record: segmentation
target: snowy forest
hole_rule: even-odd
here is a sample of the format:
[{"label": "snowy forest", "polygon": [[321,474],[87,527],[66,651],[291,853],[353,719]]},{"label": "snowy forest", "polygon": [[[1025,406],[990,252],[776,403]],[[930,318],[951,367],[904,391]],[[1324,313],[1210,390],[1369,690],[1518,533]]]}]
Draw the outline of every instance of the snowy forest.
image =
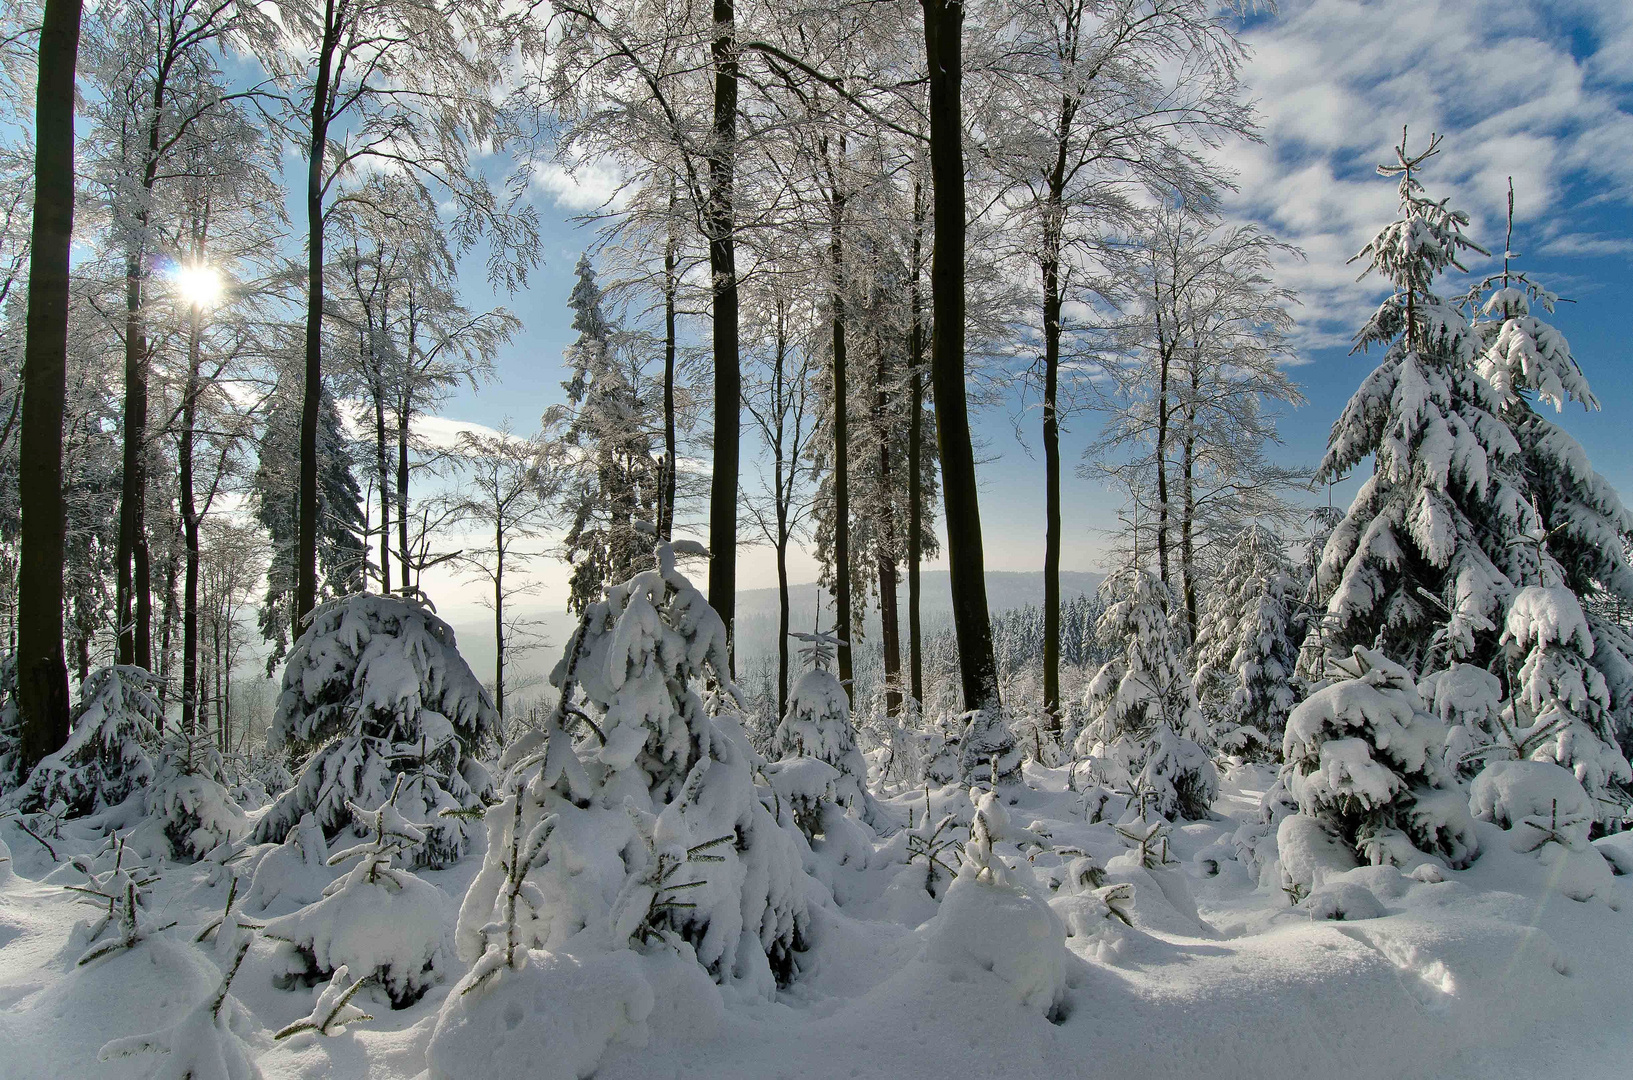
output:
[{"label": "snowy forest", "polygon": [[[1584,272],[1553,273],[1573,218],[1633,191],[1564,153],[1602,191],[1571,206],[1525,145],[1456,110],[1393,114],[1350,193],[1297,201],[1255,164],[1292,152],[1252,70],[1260,43],[1285,60],[1285,27],[1346,26],[1352,51],[1450,39],[1446,5],[1246,0],[711,0],[15,0],[0,22],[0,1080],[589,1077],[1627,1077],[1633,1064],[1633,515],[1614,486],[1628,460],[1592,461],[1582,426],[1626,400],[1627,357],[1567,341],[1616,302]],[[1274,224],[1347,214],[1366,222],[1359,244],[1306,246]],[[1424,48],[1413,76],[1470,88]],[[1010,536],[1043,538],[1020,588]],[[1320,428],[1317,461],[1289,450],[1294,425]],[[1518,61],[1475,65],[1501,99]],[[1625,102],[1589,123],[1633,138]],[[1035,515],[1007,489],[1023,474],[1043,492]],[[515,421],[461,423],[484,397]],[[1244,213],[1253,198],[1296,203],[1278,218]],[[1336,410],[1304,382],[1342,379]]]}]

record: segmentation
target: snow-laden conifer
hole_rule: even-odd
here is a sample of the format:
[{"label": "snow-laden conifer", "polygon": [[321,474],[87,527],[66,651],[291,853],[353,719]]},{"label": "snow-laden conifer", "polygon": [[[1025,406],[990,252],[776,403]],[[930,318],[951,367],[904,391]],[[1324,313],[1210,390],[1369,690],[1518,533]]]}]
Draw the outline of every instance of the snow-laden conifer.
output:
[{"label": "snow-laden conifer", "polygon": [[21,752],[22,722],[17,703],[16,660],[15,654],[0,655],[0,798],[19,786],[25,777]]},{"label": "snow-laden conifer", "polygon": [[1485,659],[1494,651],[1505,608],[1516,584],[1504,572],[1510,540],[1533,527],[1535,515],[1516,480],[1520,447],[1499,416],[1501,398],[1475,369],[1476,339],[1458,305],[1434,292],[1436,280],[1468,250],[1480,250],[1464,234],[1468,216],[1426,196],[1417,172],[1439,146],[1435,138],[1423,154],[1408,155],[1404,138],[1394,165],[1380,166],[1380,174],[1399,177],[1400,214],[1356,256],[1388,283],[1391,292],[1357,335],[1357,348],[1384,345],[1383,361],[1363,382],[1333,427],[1316,482],[1336,481],[1369,457],[1375,461],[1344,517],[1329,537],[1315,575],[1316,598],[1327,608],[1320,629],[1322,649],[1309,660],[1318,675],[1322,659],[1341,658],[1356,644],[1378,649],[1416,670],[1465,658]]},{"label": "snow-laden conifer", "polygon": [[65,816],[78,816],[117,806],[154,779],[154,758],[163,711],[157,696],[158,680],[143,668],[123,664],[97,669],[85,681],[70,718],[70,735],[64,747],[39,761],[25,782],[9,798],[10,803],[25,813],[48,809],[60,801],[66,806]]},{"label": "snow-laden conifer", "polygon": [[294,787],[280,797],[256,826],[256,842],[280,842],[304,815],[311,813],[330,839],[353,823],[352,803],[371,810],[386,801],[403,777],[397,810],[422,827],[424,838],[412,846],[409,858],[413,866],[444,867],[463,854],[470,830],[467,813],[479,807],[492,782],[474,755],[490,736],[497,718],[486,692],[457,649],[453,629],[423,606],[409,599],[364,594],[341,598],[320,606],[290,654],[268,738],[269,747],[286,751],[299,773]]},{"label": "snow-laden conifer", "polygon": [[[788,708],[773,734],[771,750],[782,763],[795,759],[816,759],[835,770],[831,784],[834,800],[845,806],[854,806],[865,820],[883,825],[882,813],[867,786],[867,763],[859,747],[845,689],[832,669],[839,640],[834,634],[816,633],[793,635],[805,643],[800,653],[810,667],[794,684],[788,697]],[[793,766],[780,770],[793,779]],[[774,780],[773,787],[783,790]]]},{"label": "snow-laden conifer", "polygon": [[154,779],[147,792],[146,820],[161,833],[172,858],[191,863],[224,844],[243,838],[249,827],[248,817],[226,788],[222,756],[214,744],[213,733],[171,731],[162,740]]},{"label": "snow-laden conifer", "polygon": [[1518,591],[1508,613],[1503,641],[1516,668],[1504,732],[1512,756],[1527,760],[1552,762],[1569,769],[1595,803],[1595,819],[1607,823],[1619,821],[1626,813],[1633,773],[1617,742],[1611,712],[1611,697],[1603,674],[1590,664],[1596,645],[1585,614],[1575,594],[1561,583],[1549,587],[1528,586]]},{"label": "snow-laden conifer", "polygon": [[1179,639],[1169,615],[1170,592],[1155,576],[1136,567],[1107,582],[1113,600],[1099,620],[1098,633],[1103,642],[1122,645],[1122,655],[1106,663],[1089,683],[1085,703],[1089,721],[1077,742],[1080,755],[1098,757],[1105,780],[1146,797],[1150,809],[1166,817],[1206,818],[1217,791],[1217,770],[1204,747],[1204,721]]},{"label": "snow-laden conifer", "polygon": [[710,717],[700,692],[704,678],[715,680],[721,702],[741,700],[728,674],[726,627],[699,591],[676,568],[673,546],[657,544],[658,567],[637,574],[588,606],[551,678],[562,695],[544,730],[524,736],[505,753],[504,801],[488,811],[488,853],[462,904],[456,940],[460,956],[475,965],[447,1009],[477,1008],[457,1000],[528,963],[529,949],[581,955],[645,944],[688,950],[718,982],[739,982],[766,994],[792,975],[808,924],[806,885],[797,839],[778,825],[752,781],[756,757],[732,712]]},{"label": "snow-laden conifer", "polygon": [[1415,851],[1440,856],[1455,868],[1465,866],[1478,855],[1478,844],[1464,795],[1441,763],[1446,727],[1427,709],[1409,672],[1377,651],[1357,647],[1348,662],[1334,662],[1339,677],[1292,710],[1285,733],[1282,778],[1301,815],[1318,821],[1362,859],[1375,864],[1411,862]]},{"label": "snow-laden conifer", "polygon": [[1280,745],[1287,715],[1295,701],[1294,679],[1299,647],[1294,633],[1299,621],[1293,606],[1299,591],[1281,539],[1256,523],[1241,532],[1218,573],[1214,588],[1208,592],[1199,623],[1195,648],[1197,663],[1196,688],[1219,747],[1255,758],[1273,757]]}]

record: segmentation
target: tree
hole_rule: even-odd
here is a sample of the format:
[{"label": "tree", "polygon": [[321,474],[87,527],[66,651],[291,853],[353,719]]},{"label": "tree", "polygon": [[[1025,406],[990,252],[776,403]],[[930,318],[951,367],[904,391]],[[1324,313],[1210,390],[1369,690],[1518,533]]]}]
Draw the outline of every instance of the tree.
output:
[{"label": "tree", "polygon": [[930,153],[935,241],[930,275],[933,327],[930,364],[941,462],[952,604],[965,709],[986,715],[981,743],[1003,744],[996,667],[986,595],[974,451],[970,433],[965,382],[965,251],[966,217],[961,100],[963,0],[922,0],[929,89]]},{"label": "tree", "polygon": [[569,609],[580,613],[613,582],[625,579],[651,563],[653,526],[663,480],[651,451],[652,403],[640,361],[624,347],[619,330],[608,320],[592,263],[583,255],[577,267],[578,280],[569,301],[579,335],[565,354],[573,378],[564,383],[571,412],[561,438],[568,450],[571,473],[563,489],[564,510],[571,523],[564,541],[565,556],[573,565]]},{"label": "tree", "polygon": [[[293,379],[287,374],[272,391],[251,490],[257,522],[267,531],[272,546],[266,596],[258,616],[262,637],[273,645],[266,666],[270,675],[303,625],[296,601],[299,523],[298,446],[300,415]],[[322,592],[331,598],[349,595],[362,590],[367,552],[361,535],[364,521],[360,491],[354,475],[335,401],[325,392],[320,427],[322,450],[317,515],[320,526],[318,553]]]},{"label": "tree", "polygon": [[291,129],[298,130],[307,158],[307,302],[299,450],[299,526],[295,549],[294,617],[301,620],[317,602],[319,590],[320,419],[324,399],[322,366],[326,225],[347,179],[367,160],[397,172],[413,184],[438,192],[452,207],[447,227],[461,249],[487,231],[490,280],[513,288],[522,281],[537,255],[536,217],[530,209],[515,210],[519,188],[502,201],[469,159],[472,146],[504,152],[523,134],[512,122],[511,102],[497,93],[501,58],[531,51],[534,28],[528,10],[508,8],[498,0],[478,0],[453,7],[430,0],[277,1],[283,35],[262,50],[262,60],[284,85]]},{"label": "tree", "polygon": [[1256,523],[1242,530],[1212,577],[1212,587],[1207,590],[1195,639],[1196,685],[1201,704],[1210,715],[1216,744],[1251,757],[1273,757],[1281,742],[1287,716],[1295,701],[1298,640],[1294,634],[1301,620],[1293,608],[1299,593],[1281,538]]},{"label": "tree", "polygon": [[1476,340],[1458,307],[1432,291],[1435,279],[1475,245],[1463,234],[1467,216],[1425,196],[1417,173],[1440,146],[1436,137],[1422,153],[1409,154],[1404,136],[1394,165],[1380,166],[1380,174],[1399,177],[1400,218],[1381,231],[1357,256],[1387,280],[1392,291],[1357,336],[1357,348],[1386,344],[1385,357],[1348,403],[1332,430],[1316,483],[1343,475],[1370,454],[1375,466],[1326,544],[1315,585],[1326,609],[1320,630],[1323,654],[1341,657],[1354,645],[1373,648],[1425,674],[1439,658],[1484,663],[1493,655],[1504,611],[1515,584],[1503,570],[1518,554],[1517,541],[1536,532],[1536,516],[1515,476],[1520,448],[1498,414],[1503,402],[1474,368]]},{"label": "tree", "polygon": [[509,607],[515,598],[537,590],[537,583],[520,576],[539,553],[522,545],[539,535],[548,522],[561,485],[560,445],[540,438],[521,439],[502,429],[498,435],[489,436],[467,431],[460,433],[457,456],[460,479],[455,511],[458,521],[487,530],[481,544],[467,547],[459,560],[473,576],[491,586],[491,595],[484,603],[493,612],[495,639],[494,707],[500,723],[505,719],[507,665],[515,653],[538,647],[536,642],[518,646],[516,639],[523,630]]},{"label": "tree", "polygon": [[22,518],[18,608],[18,705],[22,716],[21,761],[28,768],[63,745],[69,736],[68,695],[63,630],[65,512],[63,494],[63,418],[66,384],[69,293],[69,250],[73,229],[75,72],[82,6],[79,0],[46,0],[40,36],[36,98],[34,193],[20,447],[19,496]]},{"label": "tree", "polygon": [[1040,384],[1046,495],[1044,577],[1044,707],[1055,724],[1059,718],[1061,492],[1059,442],[1061,419],[1071,410],[1070,386],[1064,401],[1060,389],[1062,346],[1073,339],[1064,314],[1068,298],[1097,289],[1091,258],[1110,229],[1127,225],[1133,216],[1132,192],[1180,193],[1187,203],[1208,204],[1223,181],[1218,168],[1199,153],[1225,133],[1251,133],[1251,113],[1240,100],[1236,72],[1242,51],[1225,23],[1229,12],[1192,0],[1052,0],[1011,5],[1000,78],[1010,82],[990,150],[1007,187],[1007,208],[1026,260],[1034,264],[1040,280],[1042,357],[1027,373]]}]

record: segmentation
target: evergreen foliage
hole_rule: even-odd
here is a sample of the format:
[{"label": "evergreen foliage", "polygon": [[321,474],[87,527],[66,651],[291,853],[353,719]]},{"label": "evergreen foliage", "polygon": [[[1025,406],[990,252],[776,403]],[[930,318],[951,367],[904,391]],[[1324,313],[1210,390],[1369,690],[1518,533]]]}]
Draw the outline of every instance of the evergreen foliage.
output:
[{"label": "evergreen foliage", "polygon": [[154,779],[154,754],[164,713],[157,696],[158,680],[146,670],[135,666],[117,665],[98,669],[87,678],[71,714],[69,740],[60,750],[42,759],[8,801],[23,813],[48,809],[61,800],[68,808],[63,816],[79,816],[114,807],[142,789]]},{"label": "evergreen foliage", "polygon": [[269,749],[283,750],[298,773],[294,788],[284,793],[256,826],[256,842],[280,842],[305,814],[312,814],[331,840],[354,821],[353,803],[369,810],[381,806],[402,781],[397,809],[419,824],[425,838],[411,846],[409,858],[414,866],[444,867],[462,855],[469,837],[469,812],[479,808],[492,783],[477,758],[498,722],[487,693],[459,653],[452,628],[419,603],[408,599],[361,594],[329,601],[314,611],[309,628],[291,650],[268,739]]}]

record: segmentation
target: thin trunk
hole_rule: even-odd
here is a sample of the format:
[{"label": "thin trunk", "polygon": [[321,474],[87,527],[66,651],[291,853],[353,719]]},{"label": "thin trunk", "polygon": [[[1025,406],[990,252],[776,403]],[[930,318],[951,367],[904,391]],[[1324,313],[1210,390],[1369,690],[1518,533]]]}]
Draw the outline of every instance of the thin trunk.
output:
[{"label": "thin trunk", "polygon": [[[664,436],[665,456],[658,527],[660,537],[667,542],[672,536],[677,485],[677,448],[675,406],[675,369],[677,336],[678,242],[672,226],[665,252],[664,275],[665,320],[665,342],[663,388],[664,404]],[[672,187],[670,205],[672,223],[675,201]]]},{"label": "thin trunk", "polygon": [[62,458],[69,300],[69,253],[73,221],[75,73],[82,6],[78,0],[46,0],[39,42],[36,103],[34,212],[32,224],[25,352],[22,379],[24,399],[19,449],[19,500],[21,515],[18,616],[18,700],[22,723],[20,756],[26,769],[67,741],[69,705],[63,640],[64,556],[66,529]]},{"label": "thin trunk", "polygon": [[784,437],[785,431],[784,421],[787,413],[785,367],[787,359],[787,343],[784,313],[779,304],[776,331],[776,363],[774,373],[774,411],[776,422],[773,441],[775,508],[777,523],[776,556],[778,579],[779,615],[778,651],[778,717],[786,716],[790,672],[789,639],[791,615],[787,555],[791,532],[789,518],[794,482],[794,465],[785,461]]},{"label": "thin trunk", "polygon": [[411,595],[413,584],[410,579],[409,534],[409,465],[409,403],[405,392],[399,411],[397,422],[397,460],[396,464],[397,510],[397,520],[399,540],[399,572],[402,595]]},{"label": "thin trunk", "polygon": [[852,697],[853,666],[851,640],[853,624],[849,530],[848,409],[846,330],[844,294],[844,266],[841,227],[846,202],[836,186],[832,196],[832,218],[830,234],[830,263],[832,279],[831,312],[834,475],[833,543],[834,561],[835,633],[839,640],[837,655],[838,674],[848,698]]},{"label": "thin trunk", "polygon": [[1158,519],[1156,541],[1158,551],[1160,580],[1166,585],[1170,582],[1168,525],[1169,517],[1167,455],[1170,414],[1169,395],[1171,356],[1171,344],[1164,338],[1160,286],[1154,279],[1159,363],[1159,378],[1155,458],[1158,490]]},{"label": "thin trunk", "polygon": [[909,423],[909,567],[908,571],[911,695],[919,707],[923,704],[922,639],[920,614],[923,511],[922,446],[924,335],[920,272],[924,219],[921,185],[914,181],[914,224],[909,305],[911,318],[910,356],[911,408]]},{"label": "thin trunk", "polygon": [[377,366],[374,375],[375,434],[376,440],[376,466],[380,489],[380,508],[379,571],[382,594],[390,594],[391,566],[390,543],[391,511],[391,500],[388,461],[388,441],[385,414],[385,389],[382,375]]},{"label": "thin trunk", "polygon": [[887,391],[886,353],[881,351],[876,371],[876,391],[874,409],[874,428],[879,441],[878,482],[881,494],[882,520],[877,524],[880,534],[877,541],[877,569],[880,606],[883,667],[886,688],[885,699],[887,715],[898,716],[901,706],[901,676],[899,614],[897,603],[896,522],[894,516],[893,465],[890,453],[890,433],[888,427],[889,397]]},{"label": "thin trunk", "polygon": [[1193,358],[1190,368],[1191,397],[1187,410],[1183,447],[1182,477],[1181,564],[1183,594],[1190,642],[1195,643],[1198,621],[1198,601],[1195,577],[1194,546],[1194,473],[1196,441],[1196,412],[1200,389],[1200,372]]},{"label": "thin trunk", "polygon": [[182,730],[189,735],[195,731],[198,720],[198,616],[200,557],[200,517],[196,508],[194,465],[194,447],[198,396],[201,390],[200,308],[196,304],[192,306],[189,330],[187,377],[184,394],[178,452],[179,476],[179,495],[184,541],[182,697]]},{"label": "thin trunk", "polygon": [[[1059,731],[1061,720],[1059,675],[1061,610],[1060,555],[1062,533],[1058,385],[1063,298],[1061,259],[1064,233],[1066,168],[1072,122],[1075,116],[1076,102],[1067,94],[1061,100],[1056,136],[1056,158],[1048,180],[1041,263],[1043,286],[1044,378],[1042,434],[1046,479],[1046,525],[1044,563],[1043,701],[1046,723],[1051,731]],[[1075,42],[1070,59],[1075,59]]]},{"label": "thin trunk", "polygon": [[495,710],[500,721],[504,721],[505,709],[505,657],[506,645],[504,621],[504,587],[503,583],[505,544],[503,517],[502,513],[496,513],[495,536],[494,614],[496,642],[496,653],[494,691]]},{"label": "thin trunk", "polygon": [[984,563],[974,454],[969,424],[964,371],[966,206],[961,117],[961,34],[964,12],[962,0],[922,0],[928,66],[930,138],[935,240],[931,271],[932,318],[931,369],[942,474],[950,584],[964,703],[968,710],[996,710],[1000,705],[990,619],[984,585]]},{"label": "thin trunk", "polygon": [[317,70],[310,116],[306,202],[308,231],[308,277],[304,382],[300,433],[297,556],[297,584],[292,632],[298,636],[317,599],[318,455],[317,438],[322,388],[322,317],[324,286],[324,167],[330,118],[332,68],[341,30],[334,0],[326,0],[324,32],[316,59]]},{"label": "thin trunk", "polygon": [[[176,593],[181,565],[172,555],[164,561],[163,605],[160,621],[160,633],[159,648],[154,673],[159,679],[158,698],[161,709],[168,704],[169,685],[171,676],[172,650],[177,613],[180,607]],[[164,732],[164,720],[162,712],[157,724],[160,733]]]},{"label": "thin trunk", "polygon": [[727,627],[729,667],[734,670],[737,523],[740,439],[741,381],[739,354],[739,304],[735,262],[735,223],[733,183],[738,85],[738,67],[733,0],[713,0],[714,35],[710,51],[715,74],[713,100],[713,134],[708,157],[710,190],[706,216],[712,286],[712,314],[714,375],[713,474],[711,483],[709,545],[710,551],[709,600]]},{"label": "thin trunk", "polygon": [[[126,258],[125,273],[126,312],[124,354],[124,386],[121,489],[116,554],[116,662],[151,668],[151,643],[143,644],[139,612],[144,588],[137,578],[142,575],[138,553],[145,530],[146,453],[145,448],[148,393],[146,336],[141,316],[142,290],[142,256],[140,239]],[[139,212],[136,230],[139,237],[144,228],[146,214]]]}]

